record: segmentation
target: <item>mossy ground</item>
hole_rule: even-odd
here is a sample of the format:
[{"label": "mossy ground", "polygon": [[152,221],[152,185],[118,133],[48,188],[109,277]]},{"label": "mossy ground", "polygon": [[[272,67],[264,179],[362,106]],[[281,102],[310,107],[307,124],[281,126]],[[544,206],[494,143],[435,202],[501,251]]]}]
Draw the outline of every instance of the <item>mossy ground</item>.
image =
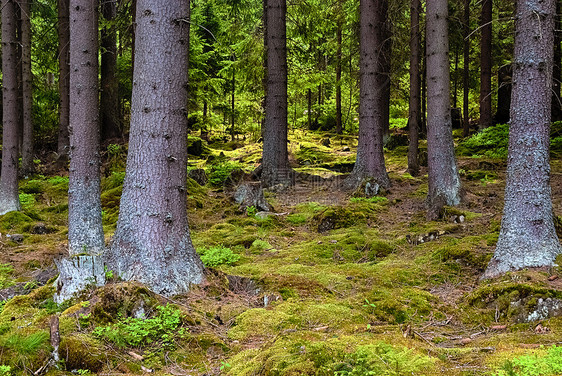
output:
[{"label": "mossy ground", "polygon": [[[113,374],[143,373],[150,368],[160,374],[191,375],[331,375],[335,374],[428,375],[491,375],[509,359],[535,350],[540,345],[550,346],[560,341],[562,318],[543,319],[543,332],[536,331],[537,322],[522,324],[510,302],[520,299],[531,310],[539,298],[562,297],[562,282],[548,278],[562,272],[558,269],[512,273],[496,281],[479,282],[479,277],[491,256],[499,233],[506,163],[482,158],[460,157],[459,162],[467,200],[458,208],[448,208],[440,221],[425,221],[426,170],[415,178],[406,173],[406,149],[400,146],[385,154],[392,186],[378,199],[354,198],[338,189],[342,174],[350,171],[357,142],[352,138],[298,130],[290,132],[291,164],[297,172],[297,184],[283,192],[265,192],[278,215],[262,219],[239,211],[224,186],[199,186],[193,179],[188,181],[188,211],[194,247],[224,246],[239,254],[239,262],[207,270],[207,283],[169,301],[136,284],[115,283],[88,292],[71,306],[58,307],[52,302],[53,284],[36,288],[31,294],[9,299],[0,315],[0,364],[10,365],[14,374],[34,373],[50,358],[49,323],[52,315],[60,315],[61,356],[65,361],[58,370],[52,367],[48,374],[65,374],[72,371]],[[24,235],[21,244],[2,238],[0,262],[12,266],[0,269],[3,288],[15,281],[32,281],[34,273],[51,265],[53,259],[65,255],[68,210],[66,192],[69,183],[65,176],[35,176],[21,182],[23,211],[0,216],[0,233]],[[171,334],[174,344],[164,341],[137,348],[121,347],[92,333],[96,327],[118,323],[143,311],[147,318],[155,316],[156,306],[173,303],[182,313],[181,330]],[[248,172],[259,165],[262,144],[239,142],[205,144],[203,156],[189,161],[193,167],[208,168],[213,164],[218,179],[236,167]],[[108,240],[115,228],[124,174],[123,166],[114,156],[108,160],[102,185],[103,220]],[[553,159],[553,202],[557,211],[562,200],[562,163]],[[32,228],[40,222],[52,230],[46,234],[32,234]]]}]

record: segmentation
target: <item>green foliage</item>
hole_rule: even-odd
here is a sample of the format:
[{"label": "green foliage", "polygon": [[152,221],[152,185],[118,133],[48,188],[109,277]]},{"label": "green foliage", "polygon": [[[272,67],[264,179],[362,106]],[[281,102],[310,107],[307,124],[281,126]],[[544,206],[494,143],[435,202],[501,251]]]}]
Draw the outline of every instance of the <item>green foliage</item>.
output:
[{"label": "green foliage", "polygon": [[375,197],[364,198],[366,197],[354,197],[350,198],[350,202],[355,203],[363,202],[376,203],[387,203],[388,199],[385,197],[377,196],[373,196]]},{"label": "green foliage", "polygon": [[33,355],[37,353],[38,349],[42,346],[47,342],[49,338],[49,334],[45,331],[40,331],[29,335],[21,335],[17,333],[10,334],[8,337],[4,338],[1,342],[2,346],[6,347],[12,350],[21,355]]},{"label": "green foliage", "polygon": [[7,376],[11,375],[11,367],[8,365],[0,365],[0,376]]},{"label": "green foliage", "polygon": [[365,376],[369,375],[378,376],[388,376],[411,375],[418,374],[431,366],[433,362],[429,357],[416,354],[411,349],[403,348],[397,348],[380,341],[377,345],[371,345],[359,346],[355,352],[348,356],[345,362],[339,364],[336,368],[335,375],[342,376]]},{"label": "green foliage", "polygon": [[186,333],[181,328],[181,313],[178,309],[171,305],[157,306],[158,313],[155,317],[149,318],[138,318],[128,317],[108,326],[100,326],[94,329],[93,334],[97,337],[108,341],[120,347],[146,347],[152,345],[158,345],[168,349],[174,349],[176,338]]},{"label": "green foliage", "polygon": [[240,259],[239,255],[234,253],[231,249],[223,246],[213,246],[208,248],[199,248],[197,251],[199,254],[203,263],[207,267],[215,267],[223,264],[230,265],[236,263]]},{"label": "green foliage", "polygon": [[11,278],[13,272],[13,268],[12,265],[8,264],[0,264],[0,289],[2,289],[10,286],[14,284]]},{"label": "green foliage", "polygon": [[491,158],[506,158],[508,150],[509,124],[502,124],[487,128],[477,133],[461,143],[459,149],[459,150],[462,155],[484,155]]},{"label": "green foliage", "polygon": [[217,187],[223,186],[228,179],[231,175],[233,171],[241,169],[242,165],[240,163],[228,161],[219,161],[218,163],[207,166],[206,171],[209,181],[212,186]]},{"label": "green foliage", "polygon": [[34,205],[36,201],[35,196],[34,194],[22,193],[20,193],[19,196],[20,203],[24,208],[29,207]]},{"label": "green foliage", "polygon": [[541,356],[534,354],[523,355],[515,358],[515,359],[506,361],[502,368],[495,373],[494,376],[551,376],[560,375],[562,372],[562,346],[554,346],[549,348],[546,354]]}]

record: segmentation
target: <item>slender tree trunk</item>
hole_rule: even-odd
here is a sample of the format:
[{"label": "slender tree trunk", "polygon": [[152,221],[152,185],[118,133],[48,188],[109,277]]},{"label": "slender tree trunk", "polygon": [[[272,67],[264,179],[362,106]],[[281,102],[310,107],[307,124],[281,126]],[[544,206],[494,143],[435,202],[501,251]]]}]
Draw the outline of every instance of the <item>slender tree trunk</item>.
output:
[{"label": "slender tree trunk", "polygon": [[117,57],[116,28],[113,22],[116,15],[116,5],[115,1],[103,1],[101,4],[101,12],[102,16],[105,21],[105,25],[101,30],[101,84],[100,107],[101,133],[101,137],[104,141],[114,138],[118,138],[122,136],[122,127],[120,123],[119,109],[118,80],[116,73]]},{"label": "slender tree trunk", "polygon": [[338,0],[338,10],[341,12],[338,15],[336,40],[337,44],[336,59],[336,133],[341,135],[343,131],[342,122],[342,93],[341,89],[342,65],[342,25],[343,21],[342,19],[341,0]]},{"label": "slender tree trunk", "polygon": [[469,80],[470,46],[470,0],[464,0],[463,30],[463,136],[468,137],[470,131],[469,118]]},{"label": "slender tree trunk", "polygon": [[447,0],[435,0],[427,3],[427,22],[426,26],[427,58],[428,123],[427,128],[428,158],[428,195],[427,199],[429,219],[437,219],[445,205],[458,205],[461,201],[461,184],[455,159],[450,106],[450,86],[448,48],[448,30],[447,19],[448,15]]},{"label": "slender tree trunk", "polygon": [[179,0],[137,0],[136,60],[132,98],[130,139],[126,173],[117,228],[106,256],[107,265],[125,280],[136,280],[146,284],[157,293],[169,296],[189,291],[191,285],[204,281],[203,266],[192,244],[188,227],[186,182],[187,178],[187,125],[186,108],[187,102],[189,27],[189,1]]},{"label": "slender tree trunk", "polygon": [[287,62],[286,37],[286,0],[266,0],[265,16],[266,20],[266,68],[267,83],[266,88],[265,121],[263,135],[264,136],[261,181],[267,186],[281,183],[285,184],[290,183],[292,174],[289,168],[287,143],[288,139],[287,130]]},{"label": "slender tree trunk", "polygon": [[[383,134],[383,146],[390,139],[390,107],[391,85],[391,66],[392,44],[392,33],[389,20],[387,18],[384,23],[384,38],[382,50],[383,52],[380,70],[385,77],[383,88],[383,94],[382,98],[383,102],[381,105]],[[383,2],[380,6],[386,6],[386,13],[388,13],[388,2]]]},{"label": "slender tree trunk", "polygon": [[560,91],[561,91],[562,71],[561,67],[562,53],[561,43],[562,41],[562,21],[560,17],[562,16],[561,1],[557,0],[556,3],[556,12],[557,16],[555,22],[554,47],[553,79],[553,85],[552,89],[553,93],[552,98],[552,121],[558,121],[562,120],[562,105]]},{"label": "slender tree trunk", "polygon": [[69,194],[69,252],[71,256],[81,254],[100,255],[105,247],[101,216],[100,183],[99,126],[98,53],[98,0],[70,0],[70,113],[69,117],[70,145]]},{"label": "slender tree trunk", "polygon": [[356,160],[354,168],[352,172],[345,182],[346,186],[353,189],[360,185],[364,179],[374,179],[381,187],[390,187],[390,182],[386,170],[384,161],[383,144],[384,111],[386,90],[385,85],[388,79],[388,75],[381,71],[382,61],[385,57],[383,51],[387,34],[385,28],[387,18],[388,4],[386,0],[379,1],[375,0],[360,0],[360,79],[359,126],[359,136]]},{"label": "slender tree trunk", "polygon": [[17,27],[16,6],[14,0],[2,0],[1,4],[2,32],[2,65],[3,115],[2,160],[0,182],[0,215],[13,211],[20,210],[18,190],[18,128],[19,124],[18,113],[18,88],[17,67],[18,63],[17,50],[17,38],[16,31]]},{"label": "slender tree trunk", "polygon": [[410,81],[409,112],[408,121],[409,137],[408,160],[408,172],[413,176],[419,175],[418,146],[420,119],[420,29],[419,25],[421,4],[419,0],[410,0],[410,69],[409,67]]},{"label": "slender tree trunk", "polygon": [[307,114],[308,116],[307,121],[308,129],[311,130],[312,128],[312,91],[313,90],[309,89],[307,91],[307,109],[308,113]]},{"label": "slender tree trunk", "polygon": [[500,232],[494,256],[482,278],[494,277],[508,271],[531,267],[552,266],[555,259],[562,251],[554,226],[550,181],[549,142],[551,96],[555,8],[555,0],[518,0],[517,6],[515,44],[513,67],[513,83],[507,171],[504,208]]},{"label": "slender tree trunk", "polygon": [[482,129],[492,126],[492,113],[491,80],[492,58],[492,0],[483,0],[482,4],[481,21],[481,51],[480,62],[481,68],[480,91],[480,119],[479,128]]},{"label": "slender tree trunk", "polygon": [[60,157],[66,157],[69,152],[69,91],[70,79],[69,47],[70,43],[69,24],[69,0],[58,0],[58,34],[59,46],[58,50],[59,68],[59,91],[60,95],[59,108],[59,127],[57,152]]},{"label": "slender tree trunk", "polygon": [[233,64],[232,68],[231,89],[231,137],[231,141],[234,141],[235,137],[235,87],[236,89],[235,68]]},{"label": "slender tree trunk", "polygon": [[21,66],[22,76],[22,119],[23,127],[22,170],[24,174],[32,173],[34,169],[33,152],[34,145],[33,142],[32,103],[32,84],[31,61],[31,33],[30,10],[30,0],[20,0],[19,3],[21,15],[21,32],[22,54]]},{"label": "slender tree trunk", "polygon": [[427,138],[427,70],[426,47],[426,43],[425,39],[422,41],[423,49],[421,64],[422,68],[421,69],[421,128],[420,126],[421,134],[421,138]]}]

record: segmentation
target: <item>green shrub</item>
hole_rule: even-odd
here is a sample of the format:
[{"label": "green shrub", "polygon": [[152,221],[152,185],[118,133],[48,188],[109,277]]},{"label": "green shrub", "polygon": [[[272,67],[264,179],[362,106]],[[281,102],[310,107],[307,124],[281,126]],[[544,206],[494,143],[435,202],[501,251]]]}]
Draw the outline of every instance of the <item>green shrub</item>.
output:
[{"label": "green shrub", "polygon": [[240,258],[240,256],[236,254],[229,248],[222,246],[214,246],[207,248],[200,248],[197,250],[200,255],[201,259],[203,263],[206,267],[215,267],[219,265],[226,264],[228,265],[236,263]]},{"label": "green shrub", "polygon": [[536,354],[523,355],[512,360],[508,360],[503,366],[502,369],[495,373],[494,376],[553,376],[562,374],[562,346],[554,346],[549,348],[546,355],[540,356]]}]

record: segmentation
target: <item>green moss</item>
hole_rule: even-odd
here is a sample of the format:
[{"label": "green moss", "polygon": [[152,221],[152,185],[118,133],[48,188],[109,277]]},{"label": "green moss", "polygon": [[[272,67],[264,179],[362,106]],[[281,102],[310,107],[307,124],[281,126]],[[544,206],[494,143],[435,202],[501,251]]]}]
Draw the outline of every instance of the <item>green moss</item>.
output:
[{"label": "green moss", "polygon": [[4,231],[17,232],[25,232],[24,229],[28,229],[30,225],[34,222],[33,219],[21,212],[17,211],[12,211],[0,216],[0,230]]},{"label": "green moss", "polygon": [[345,228],[360,225],[366,223],[366,215],[363,213],[343,207],[331,207],[326,209],[322,212],[315,215],[312,219],[313,224],[319,232],[323,232],[340,228]]},{"label": "green moss", "polygon": [[256,308],[245,311],[237,317],[234,325],[228,332],[228,337],[233,340],[246,340],[255,337],[269,336],[289,327],[294,319],[291,315],[279,310],[268,310],[261,308]]},{"label": "green moss", "polygon": [[84,369],[95,373],[100,371],[107,362],[107,353],[102,345],[91,337],[82,333],[73,333],[68,335],[61,337],[61,342],[59,348],[59,352],[68,370],[79,369]]},{"label": "green moss", "polygon": [[415,288],[390,289],[384,288],[377,288],[367,294],[363,307],[367,313],[372,314],[376,320],[397,324],[408,322],[417,322],[422,321],[432,313],[434,314],[439,313],[438,308],[438,299],[429,292]]}]

